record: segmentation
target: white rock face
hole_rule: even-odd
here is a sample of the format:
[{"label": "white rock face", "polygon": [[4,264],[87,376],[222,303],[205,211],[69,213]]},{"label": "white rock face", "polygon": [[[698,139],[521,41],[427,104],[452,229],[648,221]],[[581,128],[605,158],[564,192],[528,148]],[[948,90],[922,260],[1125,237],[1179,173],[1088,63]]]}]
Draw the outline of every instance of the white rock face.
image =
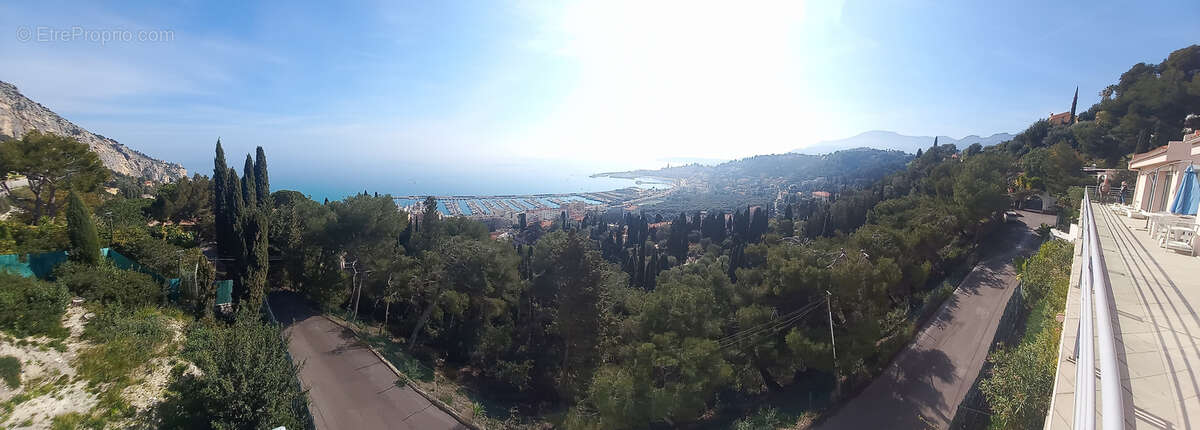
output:
[{"label": "white rock face", "polygon": [[22,95],[14,85],[0,81],[0,140],[18,138],[29,131],[34,130],[72,137],[87,145],[97,154],[104,165],[115,172],[136,177],[141,177],[158,182],[170,182],[187,175],[187,171],[181,165],[151,158],[112,139],[93,133],[70,122],[43,106]]}]

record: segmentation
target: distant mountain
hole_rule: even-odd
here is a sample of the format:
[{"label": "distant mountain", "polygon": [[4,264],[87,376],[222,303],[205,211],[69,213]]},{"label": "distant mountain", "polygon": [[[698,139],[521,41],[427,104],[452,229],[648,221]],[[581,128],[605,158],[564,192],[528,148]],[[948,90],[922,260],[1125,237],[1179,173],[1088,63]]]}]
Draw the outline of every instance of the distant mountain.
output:
[{"label": "distant mountain", "polygon": [[43,106],[22,95],[14,85],[0,81],[0,140],[19,138],[29,131],[35,130],[73,137],[86,144],[95,152],[106,167],[116,172],[135,177],[140,177],[159,182],[169,182],[187,175],[187,171],[181,165],[158,160],[130,148],[112,139],[93,133],[70,122]]},{"label": "distant mountain", "polygon": [[[919,149],[928,148],[933,144],[934,136],[909,136],[890,131],[874,130],[843,139],[822,141],[810,146],[795,149],[791,152],[807,154],[822,154],[847,149],[864,147],[868,148],[898,150],[908,153],[914,153]],[[938,136],[938,144],[954,144],[961,150],[974,143],[979,143],[986,147],[1013,139],[1013,135],[1008,133],[997,133],[986,137],[971,135],[958,139],[947,136]]]}]

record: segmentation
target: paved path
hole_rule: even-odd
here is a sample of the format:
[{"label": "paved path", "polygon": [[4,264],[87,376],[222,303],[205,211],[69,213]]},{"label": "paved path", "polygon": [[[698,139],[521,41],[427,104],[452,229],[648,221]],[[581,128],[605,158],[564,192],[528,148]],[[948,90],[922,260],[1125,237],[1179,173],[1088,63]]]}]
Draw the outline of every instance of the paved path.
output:
[{"label": "paved path", "polygon": [[317,429],[350,429],[361,430],[384,429],[465,429],[467,428],[407,387],[397,387],[395,374],[349,331],[311,310],[303,301],[293,294],[276,292],[271,294],[269,300],[276,317],[285,324],[285,333],[290,335],[289,350],[295,361],[303,363],[300,374],[302,385],[309,390],[310,406]]},{"label": "paved path", "polygon": [[980,372],[1004,309],[1017,283],[1012,261],[1013,257],[1033,251],[1035,243],[1033,230],[1041,223],[1053,224],[1054,216],[1022,212],[1018,222],[1006,225],[984,244],[990,250],[909,345],[898,355],[884,372],[856,397],[850,400],[817,426],[822,429],[905,429],[948,428],[959,405]]}]

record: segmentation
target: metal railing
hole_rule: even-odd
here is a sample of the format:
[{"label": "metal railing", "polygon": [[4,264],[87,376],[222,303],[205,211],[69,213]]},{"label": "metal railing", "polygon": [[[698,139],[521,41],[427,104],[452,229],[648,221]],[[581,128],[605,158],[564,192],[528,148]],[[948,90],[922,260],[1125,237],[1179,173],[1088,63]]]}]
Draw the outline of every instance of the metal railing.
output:
[{"label": "metal railing", "polygon": [[1095,360],[1098,351],[1100,365],[1102,426],[1105,430],[1124,429],[1124,411],[1121,385],[1112,324],[1111,305],[1109,301],[1110,284],[1100,245],[1094,212],[1091,207],[1090,192],[1085,192],[1081,208],[1080,219],[1082,234],[1080,286],[1081,293],[1080,316],[1076,352],[1076,374],[1074,428],[1078,430],[1094,430],[1096,417]]}]

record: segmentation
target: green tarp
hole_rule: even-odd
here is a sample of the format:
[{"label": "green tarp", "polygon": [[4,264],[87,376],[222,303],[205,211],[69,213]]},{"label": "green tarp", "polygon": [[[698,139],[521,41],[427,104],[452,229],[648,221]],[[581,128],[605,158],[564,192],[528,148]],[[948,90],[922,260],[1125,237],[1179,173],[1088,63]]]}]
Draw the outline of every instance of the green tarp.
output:
[{"label": "green tarp", "polygon": [[51,273],[54,267],[67,259],[67,253],[63,251],[33,254],[14,254],[0,255],[0,270],[8,271],[14,273],[27,277],[36,277],[40,279],[46,279]]},{"label": "green tarp", "polygon": [[[31,254],[8,254],[0,255],[0,271],[6,271],[26,277],[35,277],[39,279],[45,279],[49,278],[55,266],[67,260],[69,254],[65,251]],[[147,274],[158,282],[167,284],[169,300],[175,301],[179,299],[181,280],[177,278],[167,278],[151,270],[147,267],[109,248],[102,248],[102,255],[113,262],[115,266],[121,269],[135,271]],[[217,290],[216,304],[232,303],[232,280],[219,280],[213,282]]]},{"label": "green tarp", "polygon": [[220,280],[213,282],[217,285],[216,302],[217,305],[232,303],[232,293],[233,285],[232,280]]},{"label": "green tarp", "polygon": [[109,248],[101,248],[102,255],[112,261],[116,267],[125,270],[137,271],[148,275],[160,283],[167,281],[167,278],[151,270],[147,267],[136,262]]}]

